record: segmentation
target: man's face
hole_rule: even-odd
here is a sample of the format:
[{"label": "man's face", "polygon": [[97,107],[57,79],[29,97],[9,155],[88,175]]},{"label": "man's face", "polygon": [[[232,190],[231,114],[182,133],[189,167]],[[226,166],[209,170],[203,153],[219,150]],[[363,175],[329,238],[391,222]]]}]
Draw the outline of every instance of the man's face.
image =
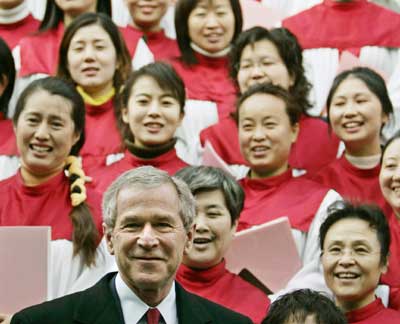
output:
[{"label": "man's face", "polygon": [[164,184],[155,188],[124,187],[119,191],[117,199],[117,217],[114,229],[106,234],[109,252],[114,255],[122,278],[127,285],[140,297],[143,292],[155,291],[168,293],[175,276],[177,269],[181,262],[184,250],[191,242],[192,231],[186,233],[179,211],[180,206],[177,191],[171,184]]}]

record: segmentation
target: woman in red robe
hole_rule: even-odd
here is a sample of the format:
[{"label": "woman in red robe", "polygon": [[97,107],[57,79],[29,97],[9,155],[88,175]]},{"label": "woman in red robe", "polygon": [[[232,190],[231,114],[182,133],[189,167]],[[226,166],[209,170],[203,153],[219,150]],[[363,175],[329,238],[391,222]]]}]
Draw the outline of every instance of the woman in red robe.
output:
[{"label": "woman in red robe", "polygon": [[327,101],[328,118],[332,131],[344,142],[345,150],[344,155],[319,171],[312,179],[334,189],[345,198],[358,201],[377,204],[383,208],[385,204],[379,185],[379,177],[381,153],[380,138],[381,130],[394,110],[388,94],[385,83],[381,76],[369,68],[355,68],[343,72],[336,77],[329,93]]},{"label": "woman in red robe", "polygon": [[106,164],[106,159],[108,155],[122,152],[120,133],[117,124],[120,113],[118,103],[121,87],[129,75],[131,67],[129,54],[117,27],[107,15],[93,13],[87,13],[78,17],[68,26],[63,37],[59,51],[60,59],[57,75],[74,83],[85,101],[86,111],[86,141],[81,151],[84,167],[89,168]]},{"label": "woman in red robe", "polygon": [[161,62],[155,62],[147,65],[132,73],[123,88],[121,103],[122,108],[119,124],[123,135],[124,157],[120,160],[108,166],[101,167],[91,173],[97,191],[103,193],[111,183],[115,179],[124,172],[139,166],[150,165],[166,171],[172,175],[179,170],[188,165],[177,156],[175,148],[176,140],[174,134],[184,115],[185,91],[183,82],[171,66]]},{"label": "woman in red robe", "polygon": [[221,170],[213,167],[198,166],[184,168],[175,175],[187,183],[196,200],[197,213],[194,221],[195,227],[193,239],[193,245],[188,252],[184,255],[182,264],[178,270],[176,279],[187,290],[251,318],[254,323],[260,323],[265,316],[270,303],[269,299],[263,292],[240,277],[226,269],[225,265],[224,256],[230,244],[237,227],[240,213],[243,207],[244,193],[239,184],[232,178]]},{"label": "woman in red robe", "polygon": [[389,308],[385,308],[380,298],[376,297],[375,291],[382,275],[387,271],[388,265],[389,249],[391,238],[388,224],[384,215],[379,208],[366,205],[352,205],[348,202],[330,206],[328,217],[320,227],[320,236],[321,258],[325,279],[328,286],[334,294],[336,304],[345,314],[349,323],[377,324],[382,323],[400,323],[400,312]]}]

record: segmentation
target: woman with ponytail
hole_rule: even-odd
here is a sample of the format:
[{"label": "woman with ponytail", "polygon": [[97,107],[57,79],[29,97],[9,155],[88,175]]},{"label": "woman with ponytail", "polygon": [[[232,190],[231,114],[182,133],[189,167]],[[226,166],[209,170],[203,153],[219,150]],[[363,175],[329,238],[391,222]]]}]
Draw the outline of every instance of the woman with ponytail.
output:
[{"label": "woman with ponytail", "polygon": [[51,77],[33,81],[23,92],[18,101],[13,121],[21,165],[16,175],[0,182],[0,226],[51,226],[53,240],[50,278],[51,278],[50,297],[56,297],[67,293],[81,273],[96,264],[96,249],[101,237],[101,225],[100,196],[95,192],[85,188],[84,174],[77,156],[84,143],[85,110],[82,98],[72,85],[58,78]]}]

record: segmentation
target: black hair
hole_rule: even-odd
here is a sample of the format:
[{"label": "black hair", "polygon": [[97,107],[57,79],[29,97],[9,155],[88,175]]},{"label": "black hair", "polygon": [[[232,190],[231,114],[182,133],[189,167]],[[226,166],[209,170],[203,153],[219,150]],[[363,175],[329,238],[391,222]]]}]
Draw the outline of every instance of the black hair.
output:
[{"label": "black hair", "polygon": [[[58,24],[63,21],[64,16],[64,12],[58,7],[54,0],[47,0],[45,12],[44,17],[39,27],[39,32],[44,32],[48,30],[57,28]],[[111,0],[97,0],[96,12],[103,13],[111,17],[112,11]]]},{"label": "black hair", "polygon": [[11,51],[6,42],[0,37],[0,85],[7,81],[7,85],[3,93],[0,97],[0,111],[6,119],[8,112],[8,107],[13,91],[15,82],[16,72],[14,61]]},{"label": "black hair", "polygon": [[[190,14],[197,5],[200,0],[179,0],[175,6],[175,26],[177,38],[177,42],[181,52],[181,57],[182,61],[188,65],[192,65],[198,63],[196,58],[193,50],[190,45],[191,40],[189,34],[189,29],[188,22]],[[242,30],[243,20],[241,6],[239,0],[229,0],[233,12],[235,23],[234,33],[232,41],[233,42]]]},{"label": "black hair", "polygon": [[397,130],[392,136],[385,144],[382,149],[381,159],[380,160],[380,164],[382,164],[384,155],[386,151],[386,150],[390,145],[393,142],[398,139],[400,139],[400,130]]},{"label": "black hair", "polygon": [[356,204],[346,201],[337,201],[328,207],[328,215],[326,219],[322,224],[319,232],[320,248],[323,252],[324,243],[327,233],[331,227],[333,225],[339,221],[345,219],[359,219],[368,223],[370,228],[375,230],[380,244],[380,252],[381,256],[380,261],[382,265],[386,264],[389,254],[390,240],[391,242],[389,226],[382,210],[378,206],[363,204]]},{"label": "black hair", "polygon": [[266,40],[270,41],[276,48],[289,74],[293,79],[294,83],[287,89],[296,100],[303,113],[306,114],[308,109],[312,107],[312,106],[308,98],[311,87],[311,83],[306,79],[303,63],[302,49],[295,35],[285,28],[277,28],[269,30],[259,26],[256,26],[241,33],[237,38],[234,43],[230,53],[230,73],[231,77],[237,86],[237,77],[239,70],[242,53],[246,46],[250,45],[252,46],[259,41]]},{"label": "black hair", "polygon": [[264,83],[260,84],[256,84],[252,86],[244,93],[238,98],[236,106],[236,112],[232,115],[238,124],[240,112],[240,108],[244,101],[250,97],[256,94],[265,94],[274,96],[284,101],[285,105],[285,110],[289,118],[291,125],[297,124],[300,118],[301,111],[297,103],[290,93],[279,86],[275,85],[271,83]]},{"label": "black hair", "polygon": [[245,194],[243,190],[233,177],[218,168],[207,166],[188,166],[178,171],[175,175],[178,178],[182,179],[189,187],[193,195],[195,195],[200,192],[204,192],[216,190],[220,190],[224,197],[227,208],[230,214],[232,226],[239,217],[244,205]]},{"label": "black hair", "polygon": [[284,295],[280,297],[271,304],[266,318],[262,322],[262,324],[276,324],[299,323],[304,323],[308,316],[312,316],[317,324],[346,324],[347,322],[345,316],[337,306],[326,296],[321,293],[307,289],[300,289]]}]

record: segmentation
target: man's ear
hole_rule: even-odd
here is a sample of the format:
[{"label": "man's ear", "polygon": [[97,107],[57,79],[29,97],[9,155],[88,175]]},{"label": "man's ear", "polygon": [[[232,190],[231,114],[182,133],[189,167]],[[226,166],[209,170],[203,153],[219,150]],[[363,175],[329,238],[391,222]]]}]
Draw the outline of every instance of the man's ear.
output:
[{"label": "man's ear", "polygon": [[187,254],[192,247],[193,243],[193,237],[195,229],[195,224],[193,224],[191,228],[187,233],[186,241],[184,250],[184,254]]},{"label": "man's ear", "polygon": [[112,230],[104,223],[102,223],[103,230],[108,250],[111,255],[114,255],[113,239],[112,234]]}]

